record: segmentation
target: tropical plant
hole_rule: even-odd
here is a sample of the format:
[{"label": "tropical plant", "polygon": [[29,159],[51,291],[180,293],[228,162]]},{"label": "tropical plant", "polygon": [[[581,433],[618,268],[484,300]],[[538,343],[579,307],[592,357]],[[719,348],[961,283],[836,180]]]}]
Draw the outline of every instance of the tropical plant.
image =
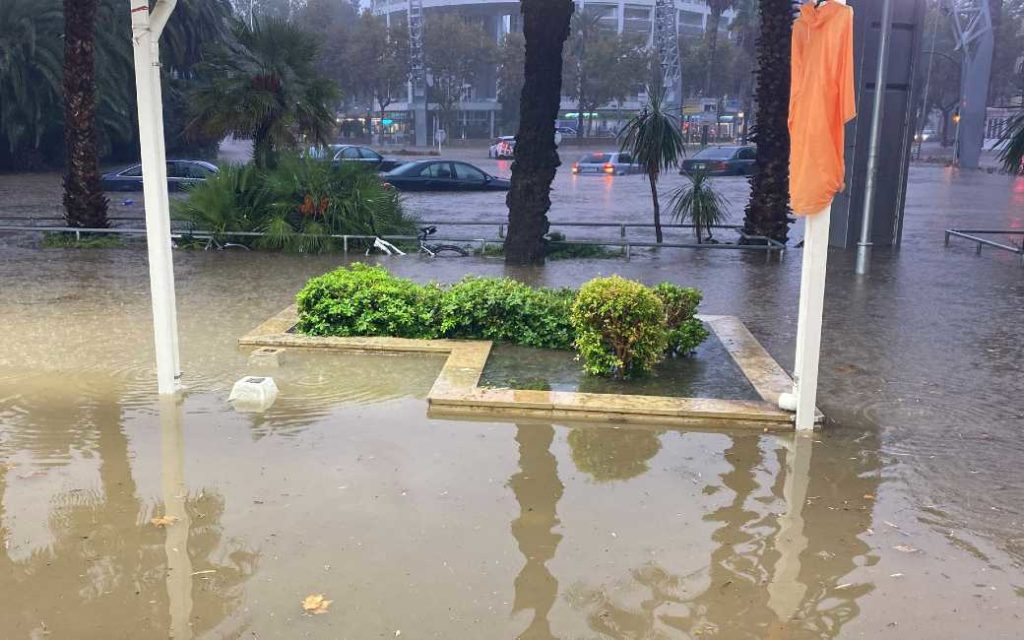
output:
[{"label": "tropical plant", "polygon": [[998,158],[1003,165],[1004,170],[1012,174],[1024,174],[1024,110],[1011,117],[997,146],[1000,150]]},{"label": "tropical plant", "polygon": [[702,244],[705,233],[708,240],[713,240],[713,227],[724,223],[728,217],[728,201],[726,197],[715,190],[711,179],[705,171],[699,171],[689,175],[689,183],[682,186],[675,192],[670,206],[675,220],[682,223],[688,220],[693,224],[698,243]]},{"label": "tropical plant", "polygon": [[296,146],[300,134],[307,135],[316,143],[325,143],[334,122],[334,108],[338,93],[333,83],[319,76],[314,65],[317,49],[315,38],[296,26],[274,19],[260,19],[251,26],[238,23],[234,29],[234,39],[215,50],[200,67],[202,82],[192,94],[193,109],[189,129],[220,137],[229,134],[254,140],[254,162],[261,168],[274,167],[280,148]]},{"label": "tropical plant", "polygon": [[[385,235],[410,233],[414,227],[404,213],[398,192],[384,185],[376,175],[360,167],[349,165],[334,167],[329,163],[306,160],[294,160],[281,163],[271,171],[252,166],[229,166],[190,190],[187,199],[173,201],[172,206],[176,217],[188,220],[194,230],[213,232],[216,238],[265,248],[317,253],[333,248],[332,235]],[[266,233],[253,243],[250,238],[229,235],[236,231]]]},{"label": "tropical plant", "polygon": [[663,104],[664,94],[661,89],[653,87],[649,89],[649,102],[640,113],[629,120],[623,130],[620,145],[622,151],[628,151],[647,176],[650,184],[656,239],[658,243],[663,242],[663,233],[661,225],[660,206],[657,184],[662,171],[676,166],[681,158],[686,155],[678,117],[665,109]]},{"label": "tropical plant", "polygon": [[99,170],[98,135],[96,125],[96,26],[100,0],[64,0],[64,65],[63,69],[65,165],[63,200],[67,225],[72,227],[103,228],[107,226],[107,201],[102,189]]},{"label": "tropical plant", "polygon": [[549,230],[547,212],[551,207],[550,188],[560,162],[554,138],[555,121],[560,107],[562,83],[562,50],[569,33],[570,22],[575,6],[573,0],[521,0],[525,43],[524,80],[520,105],[520,120],[512,170],[512,186],[506,198],[509,214],[509,224],[505,247],[505,259],[507,264],[543,264],[546,250],[545,236]]},{"label": "tropical plant", "polygon": [[751,193],[745,212],[743,231],[748,236],[765,236],[784,243],[788,237],[789,215],[789,159],[790,141],[788,127],[788,107],[790,87],[790,66],[792,21],[792,6],[790,0],[759,0],[760,30],[757,42],[756,117],[751,139],[757,146],[757,170],[750,179]]},{"label": "tropical plant", "polygon": [[649,372],[656,364],[664,359],[667,343],[665,306],[655,293],[640,283],[615,276],[605,278],[596,278],[584,284],[580,289],[572,306],[571,321],[576,336],[575,343],[587,374],[626,378],[641,376]]}]

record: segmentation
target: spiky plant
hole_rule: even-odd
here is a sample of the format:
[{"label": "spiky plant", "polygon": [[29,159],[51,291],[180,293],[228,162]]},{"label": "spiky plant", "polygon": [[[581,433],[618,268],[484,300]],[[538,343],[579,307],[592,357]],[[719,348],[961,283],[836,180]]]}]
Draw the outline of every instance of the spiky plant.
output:
[{"label": "spiky plant", "polygon": [[671,202],[671,210],[674,219],[680,222],[690,221],[694,226],[698,244],[702,244],[705,233],[708,240],[713,240],[713,227],[724,223],[728,217],[728,199],[716,191],[710,178],[706,172],[700,171],[689,175],[690,184],[685,184],[676,191]]},{"label": "spiky plant", "polygon": [[998,158],[1003,165],[1004,170],[1012,174],[1024,174],[1024,111],[1017,114],[1010,119],[997,147],[1000,149]]}]

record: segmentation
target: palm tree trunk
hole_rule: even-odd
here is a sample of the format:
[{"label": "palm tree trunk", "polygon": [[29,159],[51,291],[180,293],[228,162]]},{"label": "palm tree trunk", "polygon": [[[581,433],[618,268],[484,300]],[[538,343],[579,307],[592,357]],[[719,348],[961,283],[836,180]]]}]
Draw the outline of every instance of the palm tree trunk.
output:
[{"label": "palm tree trunk", "polygon": [[520,121],[512,168],[512,186],[506,200],[509,211],[509,225],[505,248],[505,258],[507,264],[543,264],[545,255],[545,235],[549,229],[547,213],[550,207],[550,187],[560,162],[554,139],[554,124],[559,111],[562,81],[562,50],[569,33],[570,20],[575,7],[572,0],[521,0],[525,42],[524,82],[521,94]]},{"label": "palm tree trunk", "polygon": [[64,197],[65,218],[68,226],[90,228],[107,228],[107,200],[103,193],[99,171],[98,144],[96,125],[95,36],[99,0],[64,0],[65,37],[64,46],[64,76],[63,81],[64,101],[65,156]]},{"label": "palm tree trunk", "polygon": [[751,192],[745,212],[743,231],[746,235],[765,236],[784,243],[788,239],[789,214],[789,161],[790,141],[788,127],[788,105],[790,86],[790,62],[792,23],[792,11],[790,0],[759,0],[760,30],[758,41],[758,63],[756,93],[757,111],[751,138],[757,146],[757,170],[750,180]]},{"label": "palm tree trunk", "polygon": [[651,190],[653,207],[653,216],[656,238],[656,243],[663,243],[663,233],[661,225],[660,204],[657,188],[658,175],[657,171],[652,171],[648,173]]}]

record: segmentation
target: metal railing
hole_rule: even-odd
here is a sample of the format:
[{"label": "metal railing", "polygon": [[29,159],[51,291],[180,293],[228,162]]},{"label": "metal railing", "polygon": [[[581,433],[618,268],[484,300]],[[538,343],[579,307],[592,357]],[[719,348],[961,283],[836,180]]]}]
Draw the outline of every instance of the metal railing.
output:
[{"label": "metal railing", "polygon": [[[625,238],[625,227],[652,228],[654,224],[634,223],[603,223],[571,222],[567,223],[552,223],[552,226],[569,226],[622,227],[619,241],[592,240],[554,240],[553,245],[581,245],[619,248],[626,260],[630,260],[635,248],[665,248],[754,251],[764,252],[767,260],[773,254],[784,257],[786,246],[779,242],[762,236],[747,236],[740,232],[740,238],[753,244],[709,243],[687,243],[632,241]],[[8,220],[47,220],[43,218],[9,218],[0,218],[0,232],[73,233],[79,242],[83,234],[109,234],[129,236],[145,236],[145,228],[110,227],[106,228],[86,228],[62,226],[16,225],[2,224]],[[499,238],[463,237],[429,237],[430,242],[444,242],[479,246],[480,253],[486,253],[489,246],[503,246],[506,223],[477,221],[471,222],[435,222],[419,221],[422,225],[475,226],[499,226]],[[182,221],[174,221],[179,223],[178,229],[172,229],[171,239],[192,238],[206,240],[221,238],[257,238],[267,236],[264,232],[242,231],[213,231],[192,229]],[[349,241],[372,240],[377,236],[361,234],[327,234],[320,236],[309,234],[295,234],[290,237],[320,237],[341,241],[343,254],[349,253]],[[390,241],[418,241],[419,235],[382,235],[383,239]],[[716,225],[711,228],[740,230],[739,225]],[[661,225],[666,228],[693,228],[693,225]],[[137,218],[120,218],[124,220],[142,221]]]},{"label": "metal railing", "polygon": [[[1020,265],[1024,268],[1024,230],[1002,230],[980,229],[945,229],[944,246],[949,247],[951,238],[954,237],[966,239],[976,244],[975,255],[981,255],[982,249],[986,246],[1010,252],[1019,255]],[[1020,245],[1011,240],[1006,244],[982,236],[1007,236],[1012,237],[1019,236],[1023,239]]]}]

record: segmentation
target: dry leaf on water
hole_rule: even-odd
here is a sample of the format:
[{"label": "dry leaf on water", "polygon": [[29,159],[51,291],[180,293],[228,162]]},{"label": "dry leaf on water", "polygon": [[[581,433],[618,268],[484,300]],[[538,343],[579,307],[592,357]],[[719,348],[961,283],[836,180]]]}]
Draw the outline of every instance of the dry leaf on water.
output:
[{"label": "dry leaf on water", "polygon": [[326,613],[333,600],[326,600],[324,594],[311,594],[305,597],[301,603],[304,612],[315,615]]},{"label": "dry leaf on water", "polygon": [[171,515],[164,515],[166,516],[156,517],[151,519],[150,521],[154,526],[159,527],[166,527],[171,525],[178,521],[178,517]]}]

